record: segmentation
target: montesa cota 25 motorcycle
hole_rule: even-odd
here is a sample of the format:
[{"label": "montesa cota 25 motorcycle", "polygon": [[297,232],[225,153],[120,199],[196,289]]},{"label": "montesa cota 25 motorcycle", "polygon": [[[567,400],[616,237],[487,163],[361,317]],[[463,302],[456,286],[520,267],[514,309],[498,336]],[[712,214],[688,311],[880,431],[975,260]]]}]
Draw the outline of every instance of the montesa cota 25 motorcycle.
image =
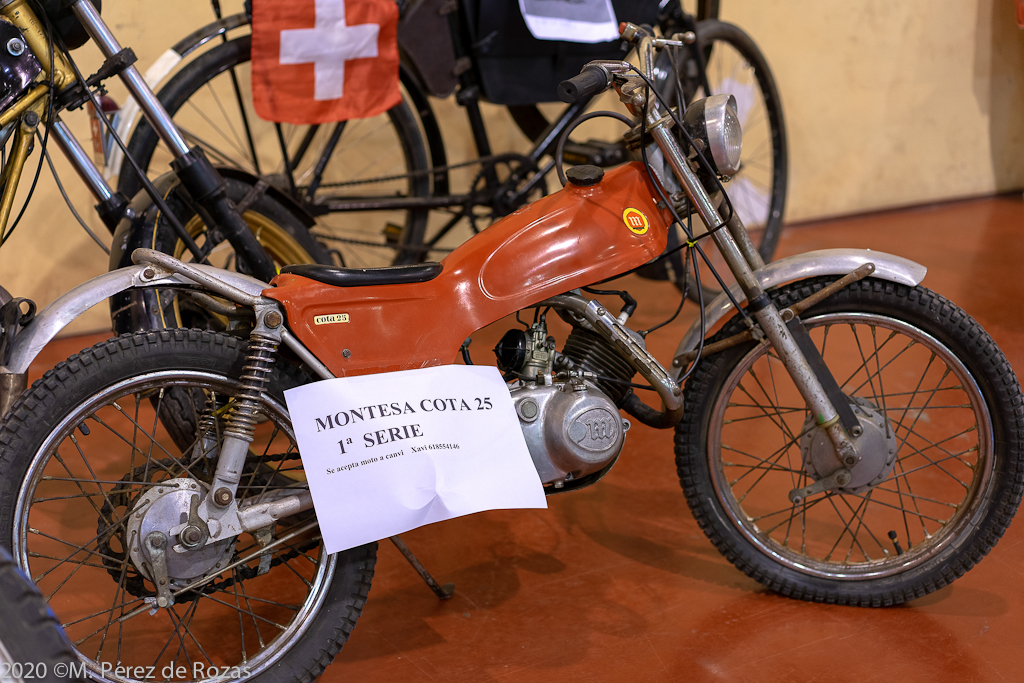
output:
[{"label": "montesa cota 25 motorcycle", "polygon": [[[624,62],[593,62],[560,89],[567,100],[613,88],[640,124],[626,137],[638,160],[607,171],[576,166],[563,190],[520,209],[456,249],[443,262],[364,270],[305,265],[286,268],[269,286],[250,277],[138,249],[134,267],[114,271],[74,289],[41,313],[15,340],[3,374],[24,373],[40,348],[77,314],[119,292],[134,289],[175,291],[220,317],[230,332],[173,329],[122,336],[79,353],[46,374],[15,403],[0,432],[0,537],[41,588],[94,677],[112,681],[145,680],[150,666],[160,678],[306,680],[320,674],[347,639],[367,599],[377,545],[325,553],[282,391],[324,378],[387,372],[453,363],[470,333],[517,311],[533,308],[532,325],[507,333],[496,350],[534,464],[547,493],[564,492],[598,481],[619,457],[628,427],[619,410],[654,428],[674,428],[678,473],[691,510],[709,538],[736,566],[771,589],[796,598],[856,605],[890,605],[924,595],[960,577],[988,552],[1006,529],[1021,499],[1022,394],[1014,373],[988,334],[957,306],[919,285],[926,269],[905,259],[877,252],[843,249],[814,252],[763,264],[719,183],[740,166],[738,118],[730,95],[716,95],[680,111],[668,110],[651,87],[653,51],[682,45],[625,24],[622,37],[637,46],[639,68]],[[698,212],[737,282],[707,306],[666,367],[647,352],[643,337],[626,326],[635,301],[614,314],[582,289],[636,269],[665,252],[669,227]],[[547,333],[551,313],[572,325],[561,351]],[[700,242],[689,236],[685,262],[698,274]],[[662,403],[653,409],[632,391],[652,387]]]}]

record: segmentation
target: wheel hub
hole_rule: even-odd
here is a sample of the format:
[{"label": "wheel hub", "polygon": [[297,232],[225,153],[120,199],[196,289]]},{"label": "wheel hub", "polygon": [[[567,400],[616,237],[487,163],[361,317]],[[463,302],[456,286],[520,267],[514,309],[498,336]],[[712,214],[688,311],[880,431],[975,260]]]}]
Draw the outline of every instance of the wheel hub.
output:
[{"label": "wheel hub", "polygon": [[[868,400],[858,397],[849,398],[851,407],[863,430],[861,436],[849,438],[861,459],[858,463],[848,468],[851,477],[849,482],[836,490],[844,493],[859,494],[876,486],[887,478],[895,465],[898,442],[893,428],[881,411]],[[813,421],[810,415],[803,425],[800,447],[805,472],[816,481],[823,479],[842,467],[828,433]]]},{"label": "wheel hub", "polygon": [[167,573],[172,585],[183,586],[229,564],[234,546],[234,538],[204,544],[208,532],[189,518],[194,508],[193,499],[202,500],[203,494],[198,483],[191,478],[179,478],[165,481],[151,488],[140,496],[126,526],[130,557],[138,571],[152,581],[151,561],[143,540],[154,531],[164,534],[170,541],[166,551]]}]

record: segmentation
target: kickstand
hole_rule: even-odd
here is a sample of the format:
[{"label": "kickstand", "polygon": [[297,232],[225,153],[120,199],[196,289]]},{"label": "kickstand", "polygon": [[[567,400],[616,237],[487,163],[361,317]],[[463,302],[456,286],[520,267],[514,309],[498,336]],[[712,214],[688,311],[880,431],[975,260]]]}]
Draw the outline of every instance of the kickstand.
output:
[{"label": "kickstand", "polygon": [[389,538],[396,547],[417,572],[439,599],[448,599],[453,595],[454,589],[454,583],[449,583],[440,585],[419,561],[406,544],[396,535]]}]

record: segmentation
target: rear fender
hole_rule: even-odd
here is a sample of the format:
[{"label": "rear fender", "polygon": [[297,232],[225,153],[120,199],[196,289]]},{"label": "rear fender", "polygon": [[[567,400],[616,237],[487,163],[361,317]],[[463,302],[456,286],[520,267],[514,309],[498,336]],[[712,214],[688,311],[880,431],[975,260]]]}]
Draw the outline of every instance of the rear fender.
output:
[{"label": "rear fender", "polygon": [[[762,289],[766,289],[799,280],[826,275],[846,275],[866,263],[873,263],[876,267],[871,277],[912,286],[919,284],[924,278],[927,271],[926,267],[908,259],[878,251],[854,249],[828,249],[808,252],[775,261],[754,272]],[[732,313],[735,307],[724,292],[705,307],[705,329],[710,330],[721,320]],[[689,328],[675,351],[673,358],[696,348],[702,335],[700,319]],[[741,304],[745,301],[745,296],[737,283],[730,288],[731,295]],[[673,367],[670,371],[677,380],[685,368]]]},{"label": "rear fender", "polygon": [[[132,288],[175,287],[197,288],[197,282],[181,275],[162,270],[150,263],[125,267],[94,278],[74,288],[57,299],[36,315],[33,321],[18,333],[13,344],[10,360],[6,366],[0,366],[0,375],[27,373],[30,365],[42,348],[76,318],[94,306],[102,303],[115,294]],[[263,290],[267,287],[266,283],[246,275],[198,264],[187,264],[193,268],[208,274],[254,297],[260,297]]]}]

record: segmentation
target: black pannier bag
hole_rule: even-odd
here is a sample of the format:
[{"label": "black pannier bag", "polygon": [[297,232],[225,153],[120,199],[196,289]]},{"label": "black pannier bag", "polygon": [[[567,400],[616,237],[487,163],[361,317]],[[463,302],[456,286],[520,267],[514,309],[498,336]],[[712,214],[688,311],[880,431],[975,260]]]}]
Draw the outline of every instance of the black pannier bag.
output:
[{"label": "black pannier bag", "polygon": [[429,94],[443,99],[453,93],[459,82],[454,72],[456,60],[449,24],[449,17],[441,12],[449,0],[413,0],[402,14],[398,27],[397,36],[403,64],[410,66],[417,76],[419,81]]},{"label": "black pannier bag", "polygon": [[[538,40],[529,32],[516,0],[460,0],[459,8],[469,29],[474,59],[480,78],[484,97],[492,103],[504,105],[532,104],[557,100],[556,89],[561,81],[576,75],[587,62],[598,59],[622,59],[627,54],[619,40],[591,44],[562,41]],[[437,14],[445,0],[421,0],[410,8],[401,21],[398,34],[400,46],[430,93],[439,97],[447,96],[454,90],[457,82],[453,72],[455,59],[446,17]],[[618,21],[655,25],[658,15],[658,0],[611,0]]]}]

